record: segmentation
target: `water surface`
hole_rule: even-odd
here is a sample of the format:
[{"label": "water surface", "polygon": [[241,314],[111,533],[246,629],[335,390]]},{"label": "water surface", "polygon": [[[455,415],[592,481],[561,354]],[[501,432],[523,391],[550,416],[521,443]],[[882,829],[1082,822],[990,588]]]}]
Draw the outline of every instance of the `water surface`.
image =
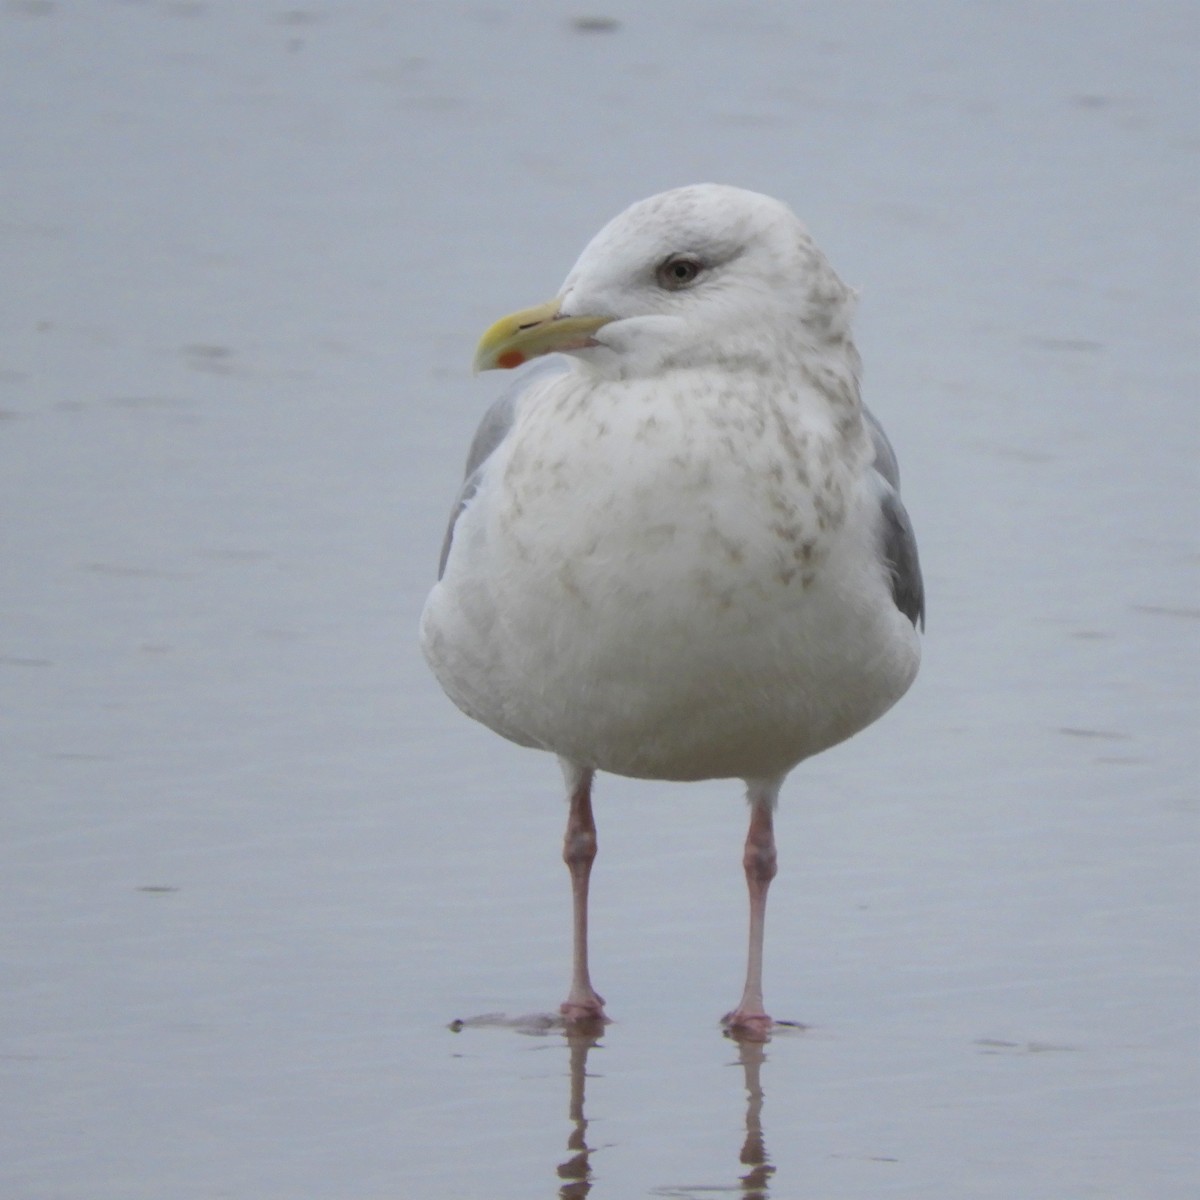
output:
[{"label": "water surface", "polygon": [[[1197,419],[1196,14],[1188,4],[745,4],[473,5],[22,2],[1,7],[0,505],[3,510],[0,1191],[23,1200],[405,1197],[769,1197],[1191,1200],[1196,1188]],[[497,383],[467,370],[476,335],[498,315],[551,294],[591,232],[634,198],[702,178],[751,186],[789,199],[861,299],[867,397],[897,444],[931,598],[925,665],[914,691],[883,723],[794,773],[778,821],[781,866],[768,915],[767,997],[776,1014],[806,1025],[756,1050],[723,1039],[716,1020],[737,1000],[744,943],[743,808],[734,786],[601,781],[593,916],[595,976],[615,1021],[595,1044],[459,1018],[549,1012],[565,991],[569,941],[558,771],[550,759],[507,745],[453,711],[420,661],[414,633],[469,435]]]}]

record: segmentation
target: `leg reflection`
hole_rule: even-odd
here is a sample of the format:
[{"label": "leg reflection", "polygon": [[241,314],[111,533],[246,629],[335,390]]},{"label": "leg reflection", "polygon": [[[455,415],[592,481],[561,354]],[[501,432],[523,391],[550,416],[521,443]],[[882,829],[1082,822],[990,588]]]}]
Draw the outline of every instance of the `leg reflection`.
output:
[{"label": "leg reflection", "polygon": [[765,1144],[761,1118],[764,1097],[761,1085],[761,1069],[766,1057],[764,1043],[756,1037],[736,1038],[739,1045],[739,1060],[743,1070],[747,1098],[746,1121],[746,1135],[741,1151],[740,1162],[751,1169],[740,1177],[743,1200],[768,1200],[770,1179],[776,1170],[769,1160]]},{"label": "leg reflection", "polygon": [[582,1023],[569,1024],[566,1036],[570,1052],[570,1092],[569,1117],[572,1123],[572,1129],[566,1144],[572,1156],[558,1166],[557,1173],[562,1182],[558,1193],[560,1200],[580,1200],[588,1195],[592,1187],[592,1171],[589,1160],[592,1149],[586,1142],[587,1122],[584,1112],[586,1072],[588,1053],[598,1042],[603,1029],[603,1019],[586,1023],[595,1028],[584,1028]]}]

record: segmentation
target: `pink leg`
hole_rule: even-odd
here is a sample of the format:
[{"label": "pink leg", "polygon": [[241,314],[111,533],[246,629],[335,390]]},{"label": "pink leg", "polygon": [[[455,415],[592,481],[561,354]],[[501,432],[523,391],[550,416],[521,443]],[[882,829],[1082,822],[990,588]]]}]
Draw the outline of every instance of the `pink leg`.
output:
[{"label": "pink leg", "polygon": [[587,942],[588,926],[588,893],[591,868],[597,852],[597,840],[590,796],[593,772],[564,762],[563,766],[570,791],[570,807],[564,842],[563,856],[571,875],[573,899],[573,966],[570,992],[560,1011],[568,1022],[604,1021],[603,1000],[592,986],[589,975]]},{"label": "pink leg", "polygon": [[777,871],[777,863],[773,825],[773,811],[779,788],[779,781],[769,785],[750,784],[751,819],[745,844],[743,863],[749,892],[750,908],[749,942],[747,974],[743,995],[737,1008],[725,1016],[724,1023],[731,1031],[751,1036],[765,1037],[773,1022],[764,1009],[762,982],[763,946],[766,903],[769,886]]}]

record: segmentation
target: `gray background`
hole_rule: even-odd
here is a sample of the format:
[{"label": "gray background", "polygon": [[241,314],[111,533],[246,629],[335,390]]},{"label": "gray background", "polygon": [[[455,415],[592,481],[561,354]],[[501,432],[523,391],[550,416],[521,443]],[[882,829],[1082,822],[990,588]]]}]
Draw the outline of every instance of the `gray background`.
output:
[{"label": "gray background", "polygon": [[[0,1193],[15,1200],[558,1196],[570,1137],[568,1046],[503,1027],[446,1031],[451,1017],[550,1010],[566,989],[569,937],[559,775],[551,758],[511,747],[455,712],[422,665],[414,636],[470,430],[502,380],[467,370],[476,337],[494,317],[551,295],[591,233],[629,202],[668,186],[713,179],[778,194],[801,212],[842,276],[859,288],[867,396],[896,442],[925,568],[931,611],[923,672],[910,696],[879,726],[797,770],[784,793],[766,955],[769,1006],[812,1028],[771,1042],[761,1069],[770,1197],[1186,1200],[1196,1195],[1197,391],[1197,7],[1159,3],[339,3],[14,0],[0,6],[0,739]],[[739,990],[744,940],[743,805],[733,782],[678,787],[605,779],[599,789],[593,971],[616,1022],[587,1062],[593,1197],[755,1195],[739,1157],[748,1113],[737,1049],[716,1027]]]}]

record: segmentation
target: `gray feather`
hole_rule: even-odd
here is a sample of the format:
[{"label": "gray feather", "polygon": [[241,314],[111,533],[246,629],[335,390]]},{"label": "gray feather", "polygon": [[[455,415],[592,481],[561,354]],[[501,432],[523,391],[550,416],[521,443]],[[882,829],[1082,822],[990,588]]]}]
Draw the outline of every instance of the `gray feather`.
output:
[{"label": "gray feather", "polygon": [[915,535],[910,519],[899,495],[899,468],[896,454],[879,420],[864,405],[863,410],[864,420],[874,448],[874,469],[879,479],[881,518],[881,551],[891,576],[893,598],[897,608],[923,631],[925,624],[925,597]]},{"label": "gray feather", "polygon": [[539,363],[514,381],[486,411],[472,439],[464,471],[464,481],[454,503],[444,538],[439,561],[438,580],[442,578],[451,548],[455,526],[459,517],[477,491],[486,462],[507,436],[515,421],[520,400],[534,380],[565,369],[559,360],[550,359]]},{"label": "gray feather", "polygon": [[879,420],[863,405],[862,412],[865,423],[874,447],[874,468],[891,486],[894,491],[899,492],[900,484],[898,461],[893,448]]}]

